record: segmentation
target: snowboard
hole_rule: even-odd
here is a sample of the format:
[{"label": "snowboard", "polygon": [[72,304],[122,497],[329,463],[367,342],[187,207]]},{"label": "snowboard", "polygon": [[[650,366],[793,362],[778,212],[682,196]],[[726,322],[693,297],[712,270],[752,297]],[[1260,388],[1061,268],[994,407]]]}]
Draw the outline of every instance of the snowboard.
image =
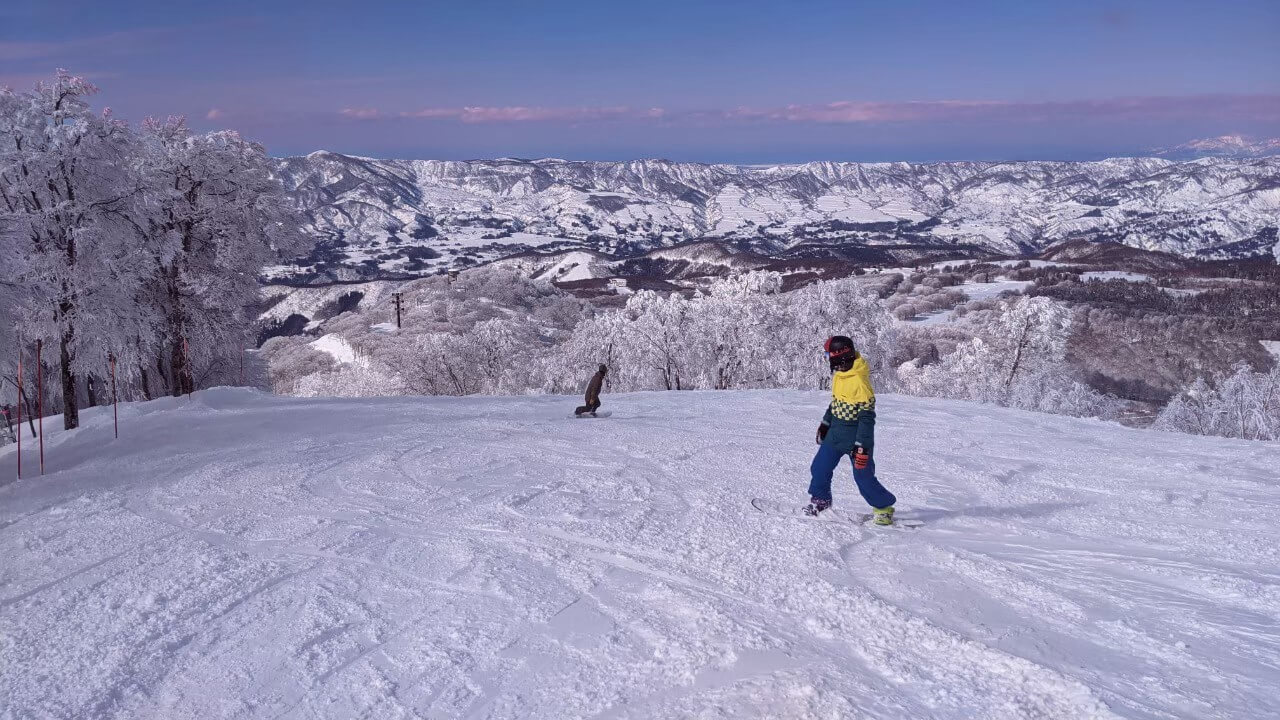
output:
[{"label": "snowboard", "polygon": [[612,413],[609,410],[604,412],[599,412],[594,415],[588,414],[577,415],[576,414],[569,416],[574,419],[598,419],[610,417]]},{"label": "snowboard", "polygon": [[751,503],[754,508],[766,514],[781,516],[816,522],[829,522],[841,524],[866,525],[874,527],[913,529],[921,527],[925,524],[919,520],[897,517],[892,526],[876,526],[872,521],[874,516],[870,513],[850,513],[834,507],[824,511],[815,517],[803,514],[803,505],[776,501],[753,497]]}]

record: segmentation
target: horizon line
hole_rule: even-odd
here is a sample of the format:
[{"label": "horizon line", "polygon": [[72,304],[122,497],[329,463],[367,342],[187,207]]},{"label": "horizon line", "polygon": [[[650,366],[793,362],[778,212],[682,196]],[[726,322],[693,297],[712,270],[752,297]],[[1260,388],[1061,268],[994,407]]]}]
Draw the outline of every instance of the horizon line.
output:
[{"label": "horizon line", "polygon": [[975,158],[971,159],[918,161],[908,160],[881,160],[873,161],[824,159],[778,162],[731,162],[673,159],[655,156],[639,156],[617,159],[570,158],[553,156],[525,157],[506,155],[491,157],[474,157],[463,159],[449,159],[437,157],[415,157],[373,156],[327,149],[318,149],[302,154],[268,154],[279,160],[307,158],[320,154],[331,154],[354,159],[384,162],[389,161],[402,162],[406,161],[479,163],[510,162],[531,164],[544,163],[595,163],[618,164],[640,162],[649,162],[681,165],[722,166],[740,168],[763,168],[808,165],[822,163],[857,165],[938,165],[972,163],[1003,164],[1008,163],[1047,163],[1080,164],[1127,160],[1156,160],[1177,164],[1206,160],[1231,160],[1244,161],[1280,158],[1280,152],[1260,155],[1205,154],[1193,155],[1161,155],[1156,153],[1124,155],[1108,155],[1092,159],[1014,158],[992,159]]}]

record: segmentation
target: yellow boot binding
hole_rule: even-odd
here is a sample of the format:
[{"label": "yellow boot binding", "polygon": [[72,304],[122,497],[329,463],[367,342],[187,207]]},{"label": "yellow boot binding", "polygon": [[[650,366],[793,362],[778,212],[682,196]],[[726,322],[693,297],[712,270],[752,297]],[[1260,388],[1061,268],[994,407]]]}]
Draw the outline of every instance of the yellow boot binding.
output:
[{"label": "yellow boot binding", "polygon": [[883,508],[875,508],[873,511],[873,520],[874,524],[882,526],[888,526],[893,525],[894,519],[894,506],[890,506]]}]

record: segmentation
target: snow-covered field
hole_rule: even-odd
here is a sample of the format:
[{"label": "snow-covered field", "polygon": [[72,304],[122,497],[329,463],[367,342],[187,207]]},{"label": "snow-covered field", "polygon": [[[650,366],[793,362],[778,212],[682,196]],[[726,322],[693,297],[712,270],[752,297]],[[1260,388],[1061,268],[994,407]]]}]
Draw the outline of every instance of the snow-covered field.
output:
[{"label": "snow-covered field", "polygon": [[[1259,718],[1280,716],[1280,446],[1128,429],[1116,425],[928,399],[884,396],[878,428],[880,476],[899,496],[900,517],[924,520],[922,530],[892,530],[764,516],[750,507],[751,496],[801,501],[823,395],[782,391],[605,395],[609,419],[570,420],[577,397],[301,400],[225,389],[122,408],[122,440],[111,442],[109,412],[89,411],[81,431],[50,435],[48,475],[15,481],[12,445],[0,457],[0,717],[291,718],[327,717],[540,718],[771,717],[780,718]],[[860,506],[845,465],[838,475],[837,504],[849,510]]]},{"label": "snow-covered field", "polygon": [[1152,282],[1152,278],[1148,275],[1144,274],[1122,271],[1095,271],[1082,273],[1080,277],[1082,281],[1097,280],[1122,280],[1135,283],[1146,282]]},{"label": "snow-covered field", "polygon": [[966,294],[970,300],[984,300],[994,298],[1005,292],[1022,292],[1035,283],[1028,281],[1011,280],[1001,277],[993,281],[985,283],[967,282],[954,288]]},{"label": "snow-covered field", "polygon": [[339,364],[356,363],[358,356],[354,348],[341,336],[334,334],[327,334],[310,343],[311,347],[328,354]]}]

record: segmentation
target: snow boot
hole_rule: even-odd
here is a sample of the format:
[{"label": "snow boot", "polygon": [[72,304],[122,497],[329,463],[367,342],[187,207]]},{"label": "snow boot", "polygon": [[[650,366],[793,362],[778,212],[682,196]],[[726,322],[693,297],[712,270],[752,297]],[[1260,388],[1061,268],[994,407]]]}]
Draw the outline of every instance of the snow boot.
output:
[{"label": "snow boot", "polygon": [[894,524],[894,506],[890,506],[883,508],[873,508],[873,520],[874,524],[882,526],[889,526]]},{"label": "snow boot", "polygon": [[802,511],[804,515],[814,517],[818,516],[822,512],[832,507],[832,500],[823,500],[816,498],[811,498],[811,502],[804,507]]}]

